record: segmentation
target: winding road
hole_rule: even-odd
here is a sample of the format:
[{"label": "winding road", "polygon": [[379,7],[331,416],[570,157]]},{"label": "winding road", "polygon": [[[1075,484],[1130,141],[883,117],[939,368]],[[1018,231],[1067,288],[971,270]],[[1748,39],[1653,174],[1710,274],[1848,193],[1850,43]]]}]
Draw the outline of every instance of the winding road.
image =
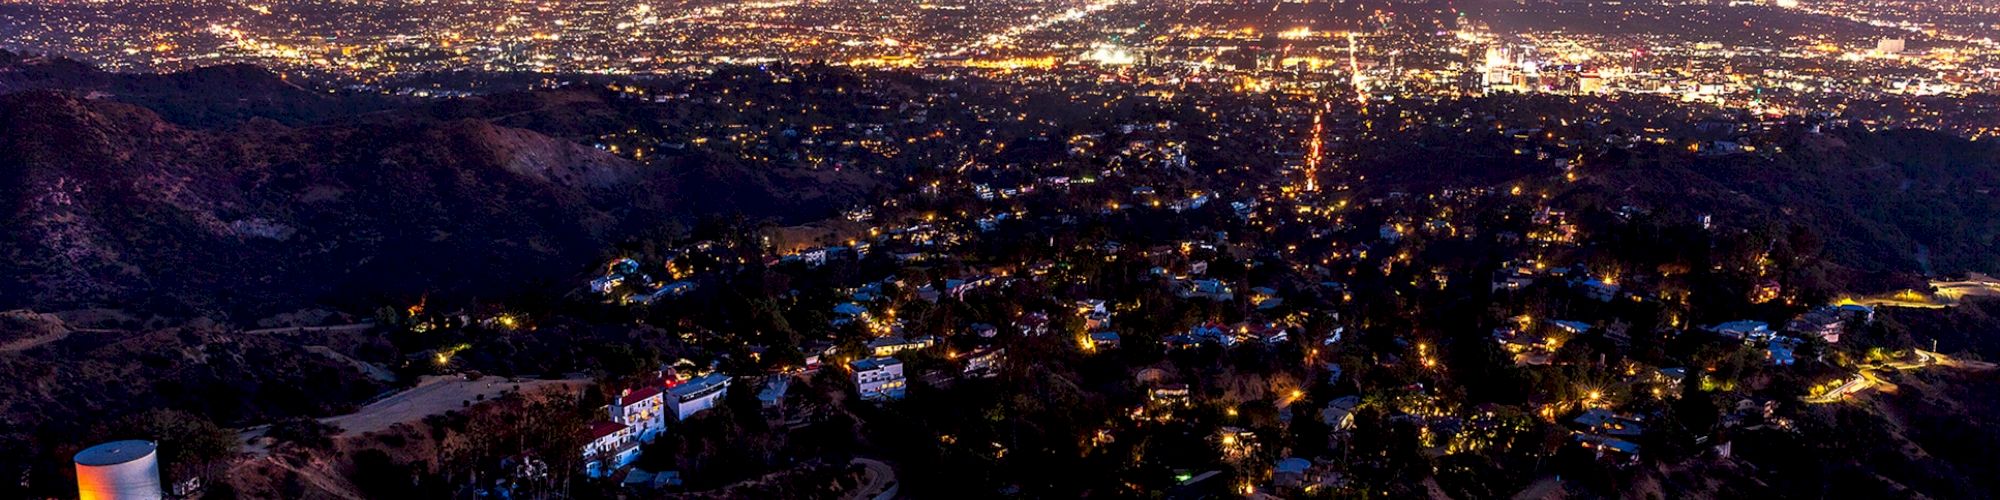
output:
[{"label": "winding road", "polygon": [[848,498],[850,500],[888,500],[895,497],[899,490],[899,486],[894,469],[887,464],[878,460],[856,457],[851,463],[863,466],[865,471],[866,482],[858,486]]},{"label": "winding road", "polygon": [[1935,366],[1974,371],[1987,371],[2000,369],[2000,365],[1988,362],[1957,359],[1940,353],[1919,349],[1912,349],[1912,359],[1904,360],[1899,359],[1886,361],[1876,365],[1865,365],[1847,381],[1821,395],[1804,398],[1807,403],[1824,404],[1838,402],[1850,395],[1877,388],[1894,389],[1894,384],[1883,380],[1875,374],[1876,370],[1908,371]]}]

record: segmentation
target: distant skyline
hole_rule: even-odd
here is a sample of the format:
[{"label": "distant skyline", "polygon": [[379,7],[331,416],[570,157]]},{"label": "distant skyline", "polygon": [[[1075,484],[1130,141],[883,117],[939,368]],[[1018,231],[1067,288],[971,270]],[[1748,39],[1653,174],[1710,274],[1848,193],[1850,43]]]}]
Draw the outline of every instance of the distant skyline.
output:
[{"label": "distant skyline", "polygon": [[1991,2],[1832,0],[1796,3],[1776,0],[1589,2],[1368,2],[1037,0],[919,2],[913,8],[862,0],[655,3],[599,0],[555,3],[500,3],[458,0],[348,4],[296,1],[231,4],[161,0],[102,2],[25,2],[0,5],[0,28],[10,49],[70,56],[117,71],[168,71],[226,63],[255,64],[331,86],[394,90],[426,75],[473,72],[621,75],[697,74],[717,65],[818,61],[860,69],[908,69],[1015,77],[1050,71],[1095,73],[1163,82],[1227,79],[1244,91],[1318,92],[1337,87],[1355,96],[1445,97],[1506,92],[1562,94],[1648,94],[1677,96],[1747,112],[1797,115],[1828,111],[1843,101],[2000,93],[1999,7]]}]

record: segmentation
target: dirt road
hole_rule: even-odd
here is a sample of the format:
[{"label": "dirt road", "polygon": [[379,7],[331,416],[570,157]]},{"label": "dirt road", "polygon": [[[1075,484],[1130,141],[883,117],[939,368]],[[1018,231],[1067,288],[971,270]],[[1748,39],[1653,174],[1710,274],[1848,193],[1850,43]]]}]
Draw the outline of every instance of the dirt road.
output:
[{"label": "dirt road", "polygon": [[[340,427],[343,434],[353,435],[381,431],[399,423],[420,421],[425,417],[463,408],[468,401],[473,402],[495,398],[518,387],[521,392],[536,392],[553,388],[564,390],[575,390],[589,383],[588,378],[546,380],[539,379],[513,380],[502,377],[485,377],[478,380],[467,380],[458,375],[426,377],[417,386],[394,394],[371,403],[354,413],[324,418],[319,421]],[[262,435],[267,426],[258,426],[241,430],[240,437],[249,443]],[[248,451],[259,453],[267,451],[253,445]]]}]

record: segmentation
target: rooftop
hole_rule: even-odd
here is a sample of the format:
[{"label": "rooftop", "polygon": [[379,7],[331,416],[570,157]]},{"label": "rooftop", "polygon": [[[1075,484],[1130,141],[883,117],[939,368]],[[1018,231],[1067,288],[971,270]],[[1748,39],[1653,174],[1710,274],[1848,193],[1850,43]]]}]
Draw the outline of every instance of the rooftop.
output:
[{"label": "rooftop", "polygon": [[622,396],[621,400],[626,403],[641,401],[659,395],[661,388],[655,384],[646,384],[639,387],[634,388]]},{"label": "rooftop", "polygon": [[768,379],[763,389],[759,392],[758,397],[760,401],[767,405],[775,404],[781,401],[785,397],[792,379],[788,376],[776,376]]},{"label": "rooftop", "polygon": [[726,374],[712,373],[704,376],[694,378],[680,385],[668,390],[676,397],[683,397],[700,392],[726,382],[730,379]]},{"label": "rooftop", "polygon": [[103,443],[85,449],[75,454],[74,461],[77,465],[98,466],[117,465],[141,459],[154,454],[157,448],[154,442],[142,440],[123,440]]},{"label": "rooftop", "polygon": [[902,363],[900,360],[892,357],[878,357],[856,360],[850,363],[850,367],[857,371],[865,371],[878,369],[890,366],[896,366]]},{"label": "rooftop", "polygon": [[628,427],[621,423],[606,421],[599,421],[591,423],[590,432],[590,436],[593,440],[614,434]]}]

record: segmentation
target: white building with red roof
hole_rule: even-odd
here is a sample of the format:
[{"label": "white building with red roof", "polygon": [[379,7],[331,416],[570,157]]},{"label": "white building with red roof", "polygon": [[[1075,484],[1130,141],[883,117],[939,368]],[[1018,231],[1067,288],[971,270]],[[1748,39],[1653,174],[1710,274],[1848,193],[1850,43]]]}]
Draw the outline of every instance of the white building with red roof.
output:
[{"label": "white building with red roof", "polygon": [[630,427],[634,436],[643,442],[651,442],[665,427],[665,401],[663,387],[658,382],[651,382],[632,389],[625,390],[607,406],[608,420]]},{"label": "white building with red roof", "polygon": [[588,431],[589,440],[583,450],[587,473],[591,477],[605,477],[630,464],[639,456],[639,444],[650,442],[664,430],[666,422],[666,391],[661,381],[653,380],[620,392],[604,407],[606,420],[590,423]]},{"label": "white building with red roof", "polygon": [[615,422],[602,421],[591,424],[588,432],[589,440],[583,450],[586,473],[589,477],[597,478],[606,477],[618,470],[631,464],[639,455],[639,442],[631,427]]}]

